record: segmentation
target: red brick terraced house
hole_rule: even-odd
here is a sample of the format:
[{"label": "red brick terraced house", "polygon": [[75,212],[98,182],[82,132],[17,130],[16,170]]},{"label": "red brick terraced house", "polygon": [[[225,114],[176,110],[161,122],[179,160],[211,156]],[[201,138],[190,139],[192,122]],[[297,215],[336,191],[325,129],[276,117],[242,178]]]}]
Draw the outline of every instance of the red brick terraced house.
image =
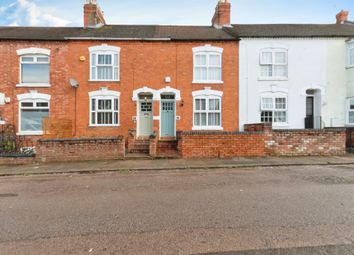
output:
[{"label": "red brick terraced house", "polygon": [[219,0],[211,26],[167,26],[145,25],[107,25],[102,12],[95,0],[88,0],[84,7],[84,28],[26,27],[0,27],[0,67],[2,71],[0,78],[0,104],[1,124],[14,124],[18,135],[36,139],[45,137],[43,119],[49,118],[60,127],[63,121],[69,121],[71,137],[109,137],[120,136],[138,138],[147,138],[154,134],[161,140],[175,140],[177,131],[238,131],[238,39],[226,32],[223,28],[230,25],[230,1]]}]

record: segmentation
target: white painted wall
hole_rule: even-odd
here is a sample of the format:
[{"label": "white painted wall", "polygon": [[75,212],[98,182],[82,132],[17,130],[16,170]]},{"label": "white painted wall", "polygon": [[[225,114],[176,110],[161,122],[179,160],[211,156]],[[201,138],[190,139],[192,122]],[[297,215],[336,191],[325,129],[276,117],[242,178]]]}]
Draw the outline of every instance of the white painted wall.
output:
[{"label": "white painted wall", "polygon": [[[286,126],[275,127],[273,128],[300,129],[304,129],[304,119],[306,115],[306,89],[320,89],[321,91],[319,96],[322,101],[317,107],[321,107],[321,115],[323,119],[322,125],[326,127],[337,126],[344,126],[345,120],[345,100],[346,96],[345,73],[345,39],[305,39],[243,39],[240,43],[240,126],[242,131],[244,124],[260,122],[260,98],[262,93],[267,91],[272,92],[282,91],[288,93],[288,122]],[[284,48],[288,49],[288,80],[260,80],[260,51],[265,48]]]},{"label": "white painted wall", "polygon": [[341,127],[345,126],[346,120],[346,97],[347,93],[346,80],[346,64],[347,58],[346,39],[337,40],[327,40],[327,72],[326,95],[326,101],[323,107],[323,113],[322,117],[326,127]]}]

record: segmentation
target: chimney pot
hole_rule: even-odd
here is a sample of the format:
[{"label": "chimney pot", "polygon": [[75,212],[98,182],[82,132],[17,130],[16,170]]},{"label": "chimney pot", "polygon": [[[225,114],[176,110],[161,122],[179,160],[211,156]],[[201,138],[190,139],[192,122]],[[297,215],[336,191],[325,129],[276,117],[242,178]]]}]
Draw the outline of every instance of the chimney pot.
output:
[{"label": "chimney pot", "polygon": [[337,14],[336,17],[337,22],[335,23],[339,24],[343,24],[347,21],[348,21],[349,12],[344,10],[343,10]]},{"label": "chimney pot", "polygon": [[221,28],[225,26],[231,26],[231,5],[230,0],[219,0],[215,10],[215,13],[212,20],[212,25],[216,28]]}]

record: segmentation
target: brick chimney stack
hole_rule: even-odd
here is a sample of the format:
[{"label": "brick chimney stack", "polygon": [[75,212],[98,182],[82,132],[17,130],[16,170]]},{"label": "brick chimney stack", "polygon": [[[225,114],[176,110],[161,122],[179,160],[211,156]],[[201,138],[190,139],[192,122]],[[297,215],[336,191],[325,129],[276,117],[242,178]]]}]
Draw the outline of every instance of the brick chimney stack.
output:
[{"label": "brick chimney stack", "polygon": [[95,27],[106,24],[104,17],[104,13],[103,12],[100,8],[97,3],[97,0],[86,0],[86,2],[84,6],[84,27],[86,28],[91,27]]},{"label": "brick chimney stack", "polygon": [[212,20],[212,26],[219,29],[225,26],[231,26],[231,5],[230,0],[219,0],[217,6],[215,10],[215,13]]},{"label": "brick chimney stack", "polygon": [[336,15],[337,22],[335,23],[339,24],[343,24],[348,21],[349,12],[344,10],[341,11],[341,12]]}]

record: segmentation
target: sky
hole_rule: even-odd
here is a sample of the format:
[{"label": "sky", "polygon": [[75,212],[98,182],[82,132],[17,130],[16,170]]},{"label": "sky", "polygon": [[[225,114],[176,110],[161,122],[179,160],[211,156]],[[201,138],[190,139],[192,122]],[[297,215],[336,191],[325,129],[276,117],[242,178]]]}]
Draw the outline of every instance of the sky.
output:
[{"label": "sky", "polygon": [[[187,25],[210,25],[210,21],[213,15],[216,4],[219,0],[96,0],[104,11],[107,24],[156,24]],[[231,0],[232,6],[232,23],[243,24],[272,23],[334,23],[336,14],[343,9],[348,10],[351,14],[350,19],[354,21],[354,0]],[[0,26],[82,26],[83,20],[82,16],[84,0],[0,0]]]}]

